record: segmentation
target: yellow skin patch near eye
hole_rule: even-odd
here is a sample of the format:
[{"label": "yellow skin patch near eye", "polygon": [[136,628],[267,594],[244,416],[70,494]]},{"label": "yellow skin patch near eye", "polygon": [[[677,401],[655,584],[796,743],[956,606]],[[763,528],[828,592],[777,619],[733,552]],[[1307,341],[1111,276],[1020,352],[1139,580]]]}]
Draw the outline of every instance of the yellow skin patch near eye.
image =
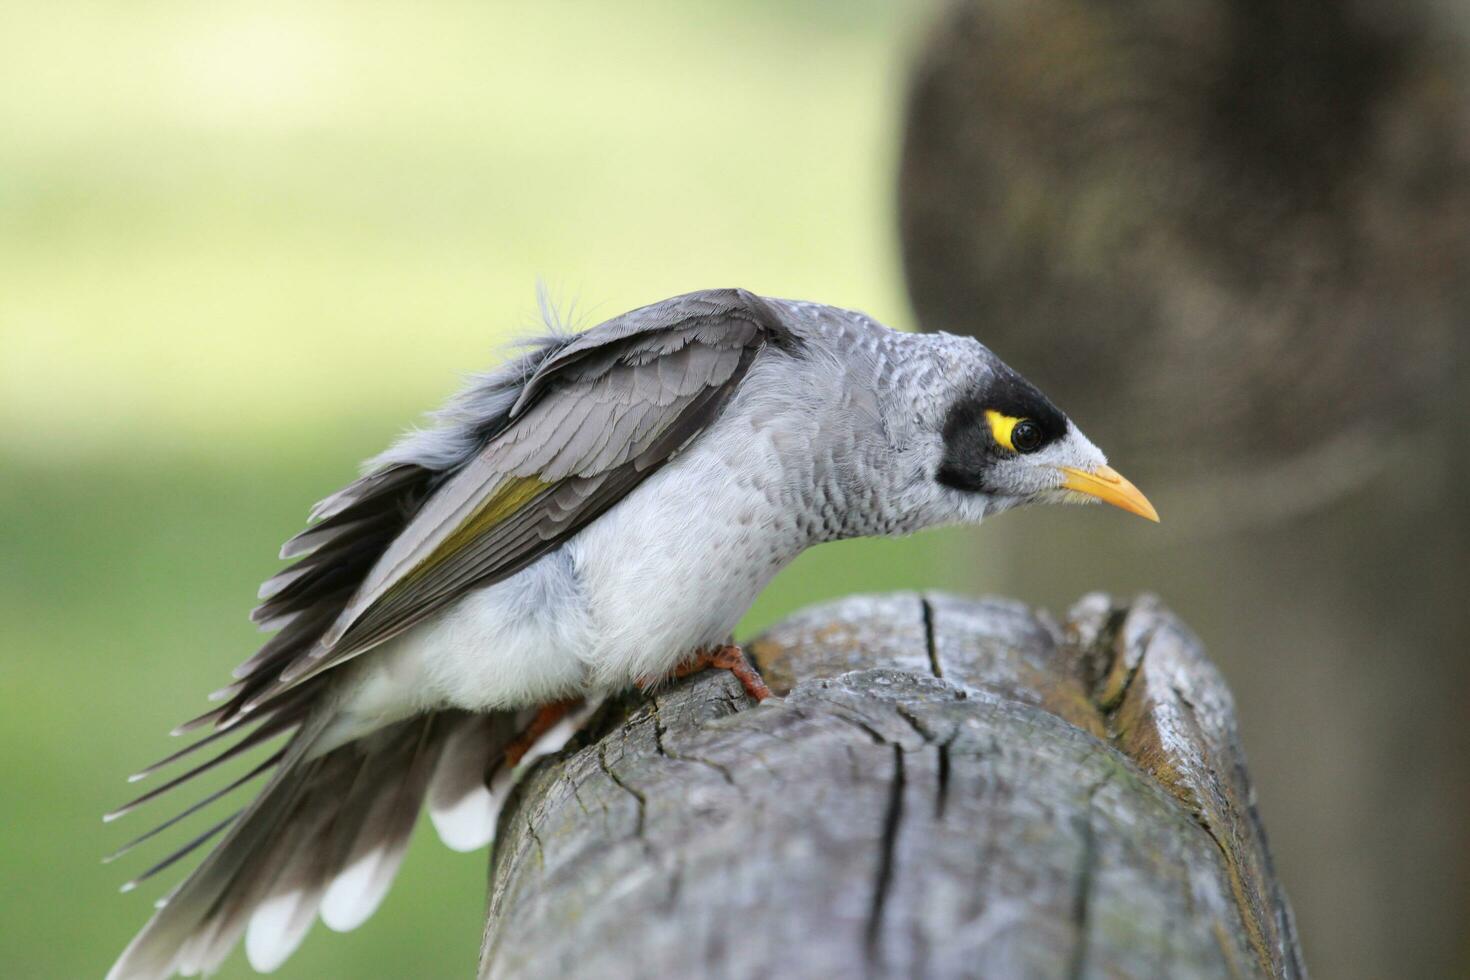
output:
[{"label": "yellow skin patch near eye", "polygon": [[1011,440],[1011,434],[1016,425],[1025,420],[1023,418],[1008,416],[994,410],[986,410],[985,416],[990,426],[992,434],[997,443],[1006,449],[1013,452],[1017,452]]}]

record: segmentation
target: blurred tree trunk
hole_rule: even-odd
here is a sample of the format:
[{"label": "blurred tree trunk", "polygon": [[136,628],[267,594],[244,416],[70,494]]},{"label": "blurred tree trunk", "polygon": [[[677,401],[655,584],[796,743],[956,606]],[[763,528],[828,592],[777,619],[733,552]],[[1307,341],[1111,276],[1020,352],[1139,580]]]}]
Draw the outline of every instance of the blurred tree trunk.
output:
[{"label": "blurred tree trunk", "polygon": [[976,335],[1049,393],[1159,506],[1165,524],[1156,532],[1096,513],[1023,512],[986,529],[984,547],[1006,591],[1053,604],[1083,588],[1158,588],[1204,637],[1235,684],[1286,880],[1297,903],[1313,964],[1327,977],[1463,976],[1470,905],[1470,754],[1463,753],[1463,703],[1470,690],[1470,523],[1463,495],[1470,469],[1470,357],[1470,129],[1465,6],[1430,2],[1211,0],[1176,5],[1145,0],[960,0],[948,6],[915,64],[899,185],[904,257],[913,303],[925,327]]},{"label": "blurred tree trunk", "polygon": [[752,709],[729,676],[710,672],[614,707],[585,734],[584,746],[534,770],[503,813],[494,857],[480,976],[785,977],[1304,977],[1289,908],[1274,875],[1239,748],[1229,693],[1191,635],[1152,599],[1118,607],[1097,594],[1080,602],[1064,629],[1012,602],[897,595],[846,600],[802,613],[749,646],[778,697]]}]

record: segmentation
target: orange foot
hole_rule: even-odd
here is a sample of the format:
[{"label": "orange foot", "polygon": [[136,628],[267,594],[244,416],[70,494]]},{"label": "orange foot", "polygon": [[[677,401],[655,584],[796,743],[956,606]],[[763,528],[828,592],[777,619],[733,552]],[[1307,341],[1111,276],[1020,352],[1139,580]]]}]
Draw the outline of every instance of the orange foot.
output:
[{"label": "orange foot", "polygon": [[728,670],[741,684],[749,696],[759,703],[769,697],[771,692],[761,677],[749,663],[740,647],[730,644],[711,650],[702,650],[673,670],[672,677],[681,678],[708,668]]},{"label": "orange foot", "polygon": [[547,704],[541,707],[526,729],[507,746],[504,753],[504,764],[507,769],[514,768],[537,741],[561,720],[573,706],[580,702],[577,698]]}]

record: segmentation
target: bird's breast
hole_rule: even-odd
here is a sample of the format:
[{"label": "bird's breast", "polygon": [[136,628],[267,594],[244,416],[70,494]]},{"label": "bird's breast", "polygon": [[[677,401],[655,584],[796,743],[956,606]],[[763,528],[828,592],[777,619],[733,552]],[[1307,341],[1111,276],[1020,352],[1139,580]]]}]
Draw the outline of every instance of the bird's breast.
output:
[{"label": "bird's breast", "polygon": [[663,676],[697,648],[723,643],[772,577],[812,542],[809,509],[792,503],[791,491],[803,481],[791,472],[788,450],[777,436],[728,418],[570,542],[569,549],[587,597],[589,617],[599,641],[589,663],[593,684],[614,689],[643,678]]}]

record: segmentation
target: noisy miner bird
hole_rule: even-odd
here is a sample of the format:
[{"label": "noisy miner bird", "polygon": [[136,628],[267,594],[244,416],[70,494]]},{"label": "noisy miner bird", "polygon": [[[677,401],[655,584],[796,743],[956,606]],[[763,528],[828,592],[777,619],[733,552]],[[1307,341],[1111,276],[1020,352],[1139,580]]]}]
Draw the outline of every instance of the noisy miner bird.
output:
[{"label": "noisy miner bird", "polygon": [[425,430],[412,432],[366,465],[364,476],[316,505],[310,525],[280,550],[295,563],[265,583],[252,619],[276,634],[235,671],[216,708],[179,727],[210,733],[134,777],[143,778],[225,738],[237,739],[217,755],[106,816],[112,820],[253,747],[284,736],[284,745],[239,779],[124,847],[125,851],[254,777],[270,775],[254,802],[143,872],[125,891],[224,832],[224,838],[166,898],[110,971],[113,979],[205,974],[217,968],[242,934],[251,965],[271,971],[297,947],[317,915],[334,930],[352,929],[374,912],[397,869],[422,802],[448,846],[466,851],[487,844],[517,765],[560,746],[604,696],[711,665],[732,669],[757,700],[768,692],[728,638],[770,578],[807,548],[823,542],[971,522],[1026,503],[1105,501],[1155,521],[1155,510],[1060,410],[980,343],[964,337],[896,332],[857,312],[727,289],[691,293],[638,309],[579,334],[547,336],[513,361],[472,381]]}]

